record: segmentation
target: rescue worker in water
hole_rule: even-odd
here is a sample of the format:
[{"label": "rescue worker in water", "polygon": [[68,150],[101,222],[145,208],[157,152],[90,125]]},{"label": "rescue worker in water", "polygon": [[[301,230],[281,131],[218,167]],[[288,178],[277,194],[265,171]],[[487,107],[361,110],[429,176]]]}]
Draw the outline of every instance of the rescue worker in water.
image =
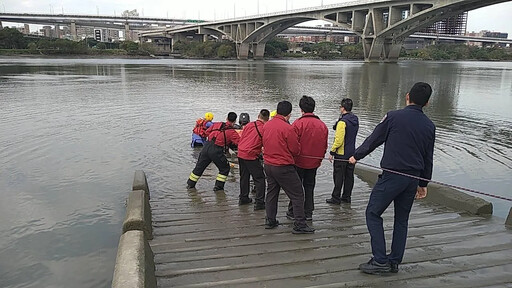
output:
[{"label": "rescue worker in water", "polygon": [[197,182],[209,164],[213,161],[219,170],[213,191],[224,190],[224,186],[228,175],[230,171],[230,166],[224,153],[230,148],[235,148],[238,144],[240,137],[238,133],[234,130],[233,125],[237,118],[237,114],[233,112],[229,112],[227,117],[226,122],[215,122],[206,132],[207,140],[200,153],[196,166],[191,173],[187,182],[187,188],[190,189],[194,188]]}]

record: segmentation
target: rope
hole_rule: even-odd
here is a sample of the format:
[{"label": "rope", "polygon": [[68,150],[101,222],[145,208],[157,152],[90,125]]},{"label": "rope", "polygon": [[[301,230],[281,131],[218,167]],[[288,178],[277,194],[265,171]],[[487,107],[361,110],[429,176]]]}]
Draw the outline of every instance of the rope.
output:
[{"label": "rope", "polygon": [[[384,171],[415,179],[422,181],[426,181],[440,185],[457,189],[465,191],[476,194],[487,196],[489,197],[507,201],[512,202],[512,198],[509,198],[501,196],[491,194],[483,192],[468,188],[462,187],[456,185],[445,183],[439,181],[426,179],[421,177],[416,176],[385,168],[380,167],[373,165],[357,161],[359,164]],[[320,160],[329,160],[329,158],[312,156],[300,155],[301,157]],[[334,157],[333,161],[349,162],[348,160],[342,159],[335,159]]]}]

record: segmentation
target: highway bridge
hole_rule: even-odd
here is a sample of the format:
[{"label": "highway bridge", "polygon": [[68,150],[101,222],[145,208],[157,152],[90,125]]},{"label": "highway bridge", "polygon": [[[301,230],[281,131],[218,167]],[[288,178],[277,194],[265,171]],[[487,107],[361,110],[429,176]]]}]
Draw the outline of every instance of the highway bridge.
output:
[{"label": "highway bridge", "polygon": [[69,26],[74,39],[77,40],[76,27],[91,27],[116,29],[125,31],[125,35],[129,35],[128,31],[145,31],[157,28],[169,28],[205,22],[200,20],[186,19],[149,18],[145,17],[127,17],[115,16],[71,15],[39,14],[17,13],[0,13],[0,28],[2,21],[6,22],[30,24],[64,26]]},{"label": "highway bridge", "polygon": [[[489,37],[464,36],[460,35],[438,34],[430,33],[426,33],[416,32],[416,33],[409,35],[408,38],[419,39],[442,40],[462,42],[474,42],[492,44],[507,44],[512,46],[512,39],[497,38]],[[350,30],[338,27],[329,27],[307,26],[301,26],[292,27],[280,33],[279,35],[329,35],[352,36],[358,35],[356,33]]]},{"label": "highway bridge", "polygon": [[256,59],[263,58],[266,42],[289,28],[306,21],[315,20],[323,20],[351,31],[362,38],[365,60],[369,62],[381,61],[396,62],[398,58],[402,45],[408,36],[438,21],[472,10],[491,5],[511,1],[509,0],[399,0],[361,0],[346,3],[301,9],[211,22],[201,23],[180,27],[159,29],[140,33],[140,37],[171,37],[173,42],[181,40],[188,36],[207,39],[209,35],[219,38],[229,39],[235,42],[237,46],[237,55],[239,59],[247,59],[251,49]]}]

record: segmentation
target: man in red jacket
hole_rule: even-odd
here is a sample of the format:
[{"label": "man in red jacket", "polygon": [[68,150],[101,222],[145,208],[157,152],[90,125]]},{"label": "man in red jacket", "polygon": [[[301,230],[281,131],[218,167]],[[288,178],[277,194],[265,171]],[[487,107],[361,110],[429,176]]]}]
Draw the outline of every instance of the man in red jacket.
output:
[{"label": "man in red jacket", "polygon": [[238,153],[240,177],[240,189],[239,204],[242,205],[251,203],[253,199],[249,198],[250,184],[250,176],[253,177],[256,193],[254,210],[261,210],[265,209],[265,187],[266,189],[265,176],[262,164],[260,161],[260,156],[262,152],[262,136],[264,124],[268,121],[270,112],[266,109],[262,109],[258,116],[258,120],[246,124],[242,132],[238,147]]},{"label": "man in red jacket", "polygon": [[278,102],[277,111],[277,115],[271,120],[265,124],[263,135],[264,157],[265,171],[267,178],[268,186],[265,207],[266,205],[266,212],[265,229],[272,229],[276,227],[280,224],[276,219],[278,204],[279,189],[283,189],[292,202],[295,219],[294,226],[292,233],[297,234],[310,234],[314,233],[314,229],[308,226],[305,219],[304,210],[304,193],[301,182],[294,165],[295,165],[294,157],[300,153],[300,146],[297,134],[294,128],[288,123],[292,109],[292,104],[287,101]]},{"label": "man in red jacket", "polygon": [[[317,170],[320,166],[327,150],[328,133],[328,129],[324,122],[317,116],[313,114],[315,107],[315,102],[313,98],[308,96],[303,96],[300,100],[299,105],[302,115],[299,119],[295,120],[292,125],[297,132],[301,150],[299,155],[295,157],[295,163],[298,174],[302,182],[305,196],[304,209],[306,220],[311,221],[314,208],[314,190],[316,182],[316,176]],[[288,207],[287,218],[294,219],[294,212],[292,203],[290,202]]]},{"label": "man in red jacket", "polygon": [[207,167],[213,161],[219,170],[213,191],[223,190],[230,170],[230,166],[225,155],[225,151],[230,147],[238,145],[240,137],[233,127],[237,117],[237,113],[229,112],[225,123],[221,122],[214,123],[211,127],[207,129],[206,134],[208,138],[200,153],[196,166],[190,175],[186,185],[188,189],[194,188],[197,182]]}]

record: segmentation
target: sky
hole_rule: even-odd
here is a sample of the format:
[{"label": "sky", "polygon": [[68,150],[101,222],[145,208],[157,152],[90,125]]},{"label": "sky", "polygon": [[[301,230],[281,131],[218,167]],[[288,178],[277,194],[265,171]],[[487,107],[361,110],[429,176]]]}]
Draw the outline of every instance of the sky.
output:
[{"label": "sky", "polygon": [[[119,16],[123,11],[137,9],[140,16],[149,17],[187,19],[216,20],[245,16],[267,13],[317,6],[334,4],[346,2],[354,2],[354,0],[240,0],[197,0],[179,1],[175,0],[169,1],[157,0],[41,0],[0,0],[0,12],[13,13],[83,14],[96,15],[114,15]],[[508,38],[512,38],[512,25],[508,20],[512,12],[512,1],[494,5],[469,12],[467,32],[486,30],[510,33]]]}]

